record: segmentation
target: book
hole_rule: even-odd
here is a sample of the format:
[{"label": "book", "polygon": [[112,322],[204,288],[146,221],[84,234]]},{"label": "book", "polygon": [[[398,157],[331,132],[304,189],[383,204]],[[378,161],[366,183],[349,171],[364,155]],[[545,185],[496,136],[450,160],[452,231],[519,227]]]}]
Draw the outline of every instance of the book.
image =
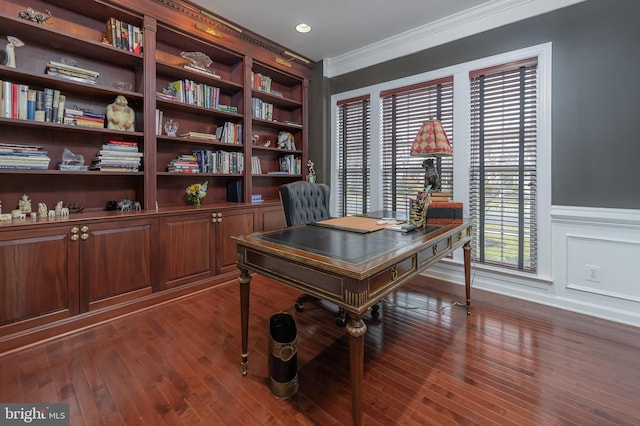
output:
[{"label": "book", "polygon": [[77,72],[80,75],[90,76],[95,78],[99,78],[100,73],[96,71],[83,68],[54,61],[49,61],[47,68],[54,68],[58,70],[62,70],[73,71]]},{"label": "book", "polygon": [[27,119],[30,120],[35,120],[36,104],[36,92],[38,92],[34,89],[28,89],[27,98]]},{"label": "book", "polygon": [[200,139],[217,140],[216,135],[207,133],[195,132],[189,131],[191,132],[185,132],[180,134],[181,137],[198,138]]},{"label": "book", "polygon": [[52,117],[51,122],[57,122],[59,104],[60,94],[60,90],[56,89],[55,88],[53,92],[52,109]]},{"label": "book", "polygon": [[11,118],[12,114],[12,83],[8,81],[3,81],[2,84],[3,89],[2,106],[2,117],[7,118]]},{"label": "book", "polygon": [[57,114],[55,118],[55,122],[58,123],[62,123],[63,121],[64,114],[66,101],[66,95],[62,94],[60,94]]},{"label": "book", "polygon": [[44,100],[44,91],[40,90],[36,90],[36,104],[35,117],[35,121],[43,122],[45,121]]},{"label": "book", "polygon": [[44,88],[44,112],[45,122],[51,122],[53,115],[53,104],[54,90],[50,88]]},{"label": "book", "polygon": [[24,84],[19,84],[18,105],[18,119],[22,119],[24,120],[28,119],[28,107],[27,103],[28,99],[28,90],[29,90],[28,86]]},{"label": "book", "polygon": [[18,118],[18,106],[19,88],[19,84],[15,83],[12,83],[11,100],[11,118]]}]

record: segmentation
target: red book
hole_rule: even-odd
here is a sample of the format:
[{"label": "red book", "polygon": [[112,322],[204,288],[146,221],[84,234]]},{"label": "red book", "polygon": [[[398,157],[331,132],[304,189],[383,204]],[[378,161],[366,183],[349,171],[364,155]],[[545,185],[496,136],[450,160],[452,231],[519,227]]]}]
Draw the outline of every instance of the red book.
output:
[{"label": "red book", "polygon": [[18,118],[18,112],[19,108],[18,104],[19,90],[19,84],[15,83],[12,83],[12,94],[11,92],[12,100],[12,111],[11,109],[12,114],[11,117],[14,118]]}]

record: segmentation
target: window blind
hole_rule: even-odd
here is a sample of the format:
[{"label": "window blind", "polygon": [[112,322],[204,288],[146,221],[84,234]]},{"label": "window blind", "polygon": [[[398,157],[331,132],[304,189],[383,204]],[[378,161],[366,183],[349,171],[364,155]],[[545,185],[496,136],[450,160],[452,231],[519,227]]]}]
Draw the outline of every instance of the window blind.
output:
[{"label": "window blind", "polygon": [[[440,120],[453,147],[453,76],[445,78],[387,91],[381,93],[382,111],[381,109],[382,137],[383,209],[408,213],[408,198],[415,198],[418,191],[424,188],[425,169],[421,166],[425,158],[410,156],[411,145],[422,123],[429,119],[436,118]],[[446,192],[453,192],[453,162],[451,157],[437,158],[435,163],[441,179],[441,191]]]},{"label": "window blind", "polygon": [[341,101],[337,104],[338,143],[338,174],[336,194],[337,198],[337,215],[343,216],[367,213],[370,203],[370,119],[370,105],[369,96]]},{"label": "window blind", "polygon": [[530,59],[518,63],[470,73],[471,91],[470,200],[470,214],[473,221],[473,259],[478,262],[514,268],[523,271],[536,272],[537,262],[536,179],[537,127],[537,65],[535,59]]}]

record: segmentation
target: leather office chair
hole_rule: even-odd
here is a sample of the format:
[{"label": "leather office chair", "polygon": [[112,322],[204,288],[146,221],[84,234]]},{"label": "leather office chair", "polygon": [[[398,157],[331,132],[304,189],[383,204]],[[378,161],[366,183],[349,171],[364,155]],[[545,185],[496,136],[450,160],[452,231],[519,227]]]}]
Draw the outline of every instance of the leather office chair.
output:
[{"label": "leather office chair", "polygon": [[[330,218],[329,209],[330,193],[330,189],[328,185],[319,183],[313,183],[305,181],[298,181],[286,184],[280,186],[279,191],[287,226],[303,225]],[[304,308],[304,303],[319,300],[315,297],[307,294],[302,294],[297,298],[295,307],[298,312],[302,312]],[[335,322],[341,326],[345,325],[346,320],[344,311],[340,307],[340,316]]]}]

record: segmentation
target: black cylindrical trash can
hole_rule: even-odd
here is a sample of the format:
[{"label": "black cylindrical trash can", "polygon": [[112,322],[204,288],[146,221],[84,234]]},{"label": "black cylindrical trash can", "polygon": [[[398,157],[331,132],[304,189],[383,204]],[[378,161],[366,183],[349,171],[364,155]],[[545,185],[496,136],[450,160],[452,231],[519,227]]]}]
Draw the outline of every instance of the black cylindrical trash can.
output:
[{"label": "black cylindrical trash can", "polygon": [[269,326],[270,337],[269,342],[269,362],[268,369],[270,390],[273,396],[280,399],[285,399],[294,395],[298,389],[297,354],[297,331],[294,319],[289,313],[278,313],[270,317]]}]

